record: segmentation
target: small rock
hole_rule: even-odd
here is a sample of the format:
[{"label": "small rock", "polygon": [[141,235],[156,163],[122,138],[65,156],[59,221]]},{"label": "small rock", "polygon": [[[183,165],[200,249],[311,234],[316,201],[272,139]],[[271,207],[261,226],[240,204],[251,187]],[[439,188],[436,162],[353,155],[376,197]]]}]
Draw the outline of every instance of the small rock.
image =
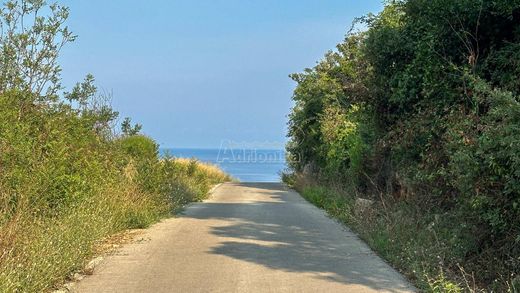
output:
[{"label": "small rock", "polygon": [[374,201],[372,200],[360,198],[356,198],[355,205],[356,209],[363,210],[365,210],[371,207],[374,203]]},{"label": "small rock", "polygon": [[97,257],[92,260],[85,266],[84,271],[85,274],[89,275],[93,274],[95,267],[96,267],[103,261],[103,257],[99,256],[100,257]]},{"label": "small rock", "polygon": [[354,213],[357,217],[364,218],[371,217],[373,209],[372,208],[374,201],[372,200],[360,198],[356,198],[354,206]]},{"label": "small rock", "polygon": [[73,292],[74,283],[66,283],[64,286],[64,287],[67,293],[68,292]]},{"label": "small rock", "polygon": [[77,273],[75,273],[72,278],[75,281],[81,281],[84,277],[84,275]]}]

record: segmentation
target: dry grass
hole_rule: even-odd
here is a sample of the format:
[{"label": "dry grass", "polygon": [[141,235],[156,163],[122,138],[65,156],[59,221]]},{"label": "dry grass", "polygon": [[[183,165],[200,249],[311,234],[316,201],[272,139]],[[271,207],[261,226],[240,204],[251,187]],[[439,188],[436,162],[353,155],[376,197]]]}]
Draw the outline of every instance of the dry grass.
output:
[{"label": "dry grass", "polygon": [[127,227],[137,219],[142,223],[148,223],[158,219],[164,209],[158,206],[144,195],[139,193],[130,185],[111,188],[62,212],[57,217],[36,217],[28,213],[12,220],[0,228],[0,234],[9,236],[7,242],[5,237],[0,249],[2,256],[0,263],[0,292],[35,292],[50,289],[52,285],[63,281],[69,273],[82,267],[85,261],[92,254],[95,243],[108,235]]},{"label": "dry grass", "polygon": [[204,162],[199,161],[194,159],[180,158],[174,158],[174,162],[182,166],[187,169],[194,165],[197,171],[204,174],[210,178],[217,181],[221,182],[228,181],[237,181],[228,174],[224,172],[216,165]]}]

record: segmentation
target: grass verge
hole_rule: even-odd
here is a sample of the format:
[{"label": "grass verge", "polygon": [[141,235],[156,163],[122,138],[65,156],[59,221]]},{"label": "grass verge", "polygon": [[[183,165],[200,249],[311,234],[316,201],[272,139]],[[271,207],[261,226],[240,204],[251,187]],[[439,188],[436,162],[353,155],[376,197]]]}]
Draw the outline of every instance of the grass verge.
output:
[{"label": "grass verge", "polygon": [[212,186],[218,183],[231,180],[229,176],[214,166],[201,163],[194,160],[171,159],[160,161],[157,168],[164,177],[159,187],[163,191],[156,193],[147,191],[140,187],[136,179],[131,180],[127,178],[120,182],[116,182],[85,200],[78,201],[60,211],[58,216],[39,216],[26,210],[20,210],[17,218],[6,222],[0,228],[3,237],[0,253],[0,292],[38,292],[51,290],[58,284],[65,282],[73,272],[81,270],[94,253],[96,246],[107,237],[125,229],[144,228],[164,217],[171,215],[173,210],[177,210],[185,203],[204,199]]},{"label": "grass verge", "polygon": [[[315,183],[296,181],[293,185],[306,200],[323,209],[332,217],[346,225],[354,231],[378,254],[406,276],[419,290],[427,292],[486,292],[480,285],[479,280],[480,276],[466,272],[484,269],[472,267],[463,253],[469,249],[464,245],[473,245],[471,231],[466,229],[465,220],[455,213],[437,213],[433,211],[426,213],[419,211],[415,206],[404,201],[389,203],[359,199],[353,191],[323,185]],[[518,292],[519,283],[496,280],[496,292]],[[501,264],[493,264],[490,258],[490,271]]]}]

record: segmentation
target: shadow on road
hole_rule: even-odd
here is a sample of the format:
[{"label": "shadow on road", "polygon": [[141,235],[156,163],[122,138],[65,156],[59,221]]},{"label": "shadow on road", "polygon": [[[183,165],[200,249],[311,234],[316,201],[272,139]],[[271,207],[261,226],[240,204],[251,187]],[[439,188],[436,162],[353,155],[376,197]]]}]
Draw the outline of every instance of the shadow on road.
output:
[{"label": "shadow on road", "polygon": [[[202,220],[215,219],[224,220],[226,224],[212,227],[210,232],[222,239],[217,246],[211,248],[208,253],[221,255],[261,265],[276,270],[300,273],[310,273],[312,277],[348,284],[359,284],[373,289],[397,292],[408,289],[400,279],[398,275],[368,249],[357,237],[341,228],[341,226],[329,219],[316,209],[308,204],[294,192],[288,192],[282,184],[256,183],[239,183],[240,186],[254,188],[254,200],[243,202],[206,202],[197,204],[196,208],[188,210],[183,216]],[[233,199],[236,195],[226,194],[225,198]]]}]

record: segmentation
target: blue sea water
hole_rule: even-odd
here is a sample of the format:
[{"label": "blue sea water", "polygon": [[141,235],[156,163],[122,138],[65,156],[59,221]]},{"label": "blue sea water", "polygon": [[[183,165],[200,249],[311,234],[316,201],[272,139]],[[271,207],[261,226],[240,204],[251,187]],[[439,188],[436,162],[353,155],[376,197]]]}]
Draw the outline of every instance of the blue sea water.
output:
[{"label": "blue sea water", "polygon": [[280,172],[286,168],[285,154],[284,150],[250,149],[198,149],[176,148],[171,148],[167,149],[159,149],[162,156],[168,155],[181,158],[195,158],[201,161],[217,165],[226,172],[242,182],[280,182]]}]

